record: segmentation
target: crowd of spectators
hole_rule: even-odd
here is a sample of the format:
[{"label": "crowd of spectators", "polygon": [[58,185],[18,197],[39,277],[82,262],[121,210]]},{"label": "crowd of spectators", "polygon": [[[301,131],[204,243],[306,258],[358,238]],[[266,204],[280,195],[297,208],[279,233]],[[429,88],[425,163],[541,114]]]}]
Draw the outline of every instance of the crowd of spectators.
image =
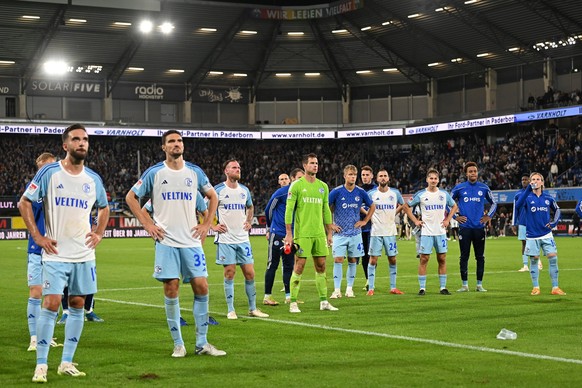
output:
[{"label": "crowd of spectators", "polygon": [[[521,174],[536,170],[546,176],[546,186],[578,186],[582,177],[582,131],[580,126],[570,129],[522,127],[511,126],[509,132],[498,137],[488,136],[486,131],[418,136],[405,139],[385,139],[307,140],[268,141],[264,140],[231,140],[185,139],[185,159],[201,166],[213,185],[224,180],[222,165],[227,159],[235,158],[240,162],[242,171],[241,182],[248,187],[253,195],[256,213],[260,214],[273,191],[277,188],[277,178],[279,174],[301,166],[302,155],[312,152],[318,154],[320,167],[318,176],[332,188],[343,183],[343,168],[346,164],[369,165],[376,171],[381,167],[386,168],[391,176],[391,186],[396,187],[404,194],[411,194],[425,186],[425,173],[431,166],[441,171],[441,188],[448,190],[464,179],[463,166],[466,161],[476,161],[480,167],[480,179],[494,190],[519,189]],[[107,190],[113,201],[122,201],[127,192],[145,169],[164,158],[159,138],[131,138],[92,136],[90,140],[90,151],[86,164],[101,175]],[[34,160],[41,152],[51,152],[58,156],[64,155],[60,136],[48,136],[2,135],[0,169],[0,196],[19,197],[36,172]]]}]

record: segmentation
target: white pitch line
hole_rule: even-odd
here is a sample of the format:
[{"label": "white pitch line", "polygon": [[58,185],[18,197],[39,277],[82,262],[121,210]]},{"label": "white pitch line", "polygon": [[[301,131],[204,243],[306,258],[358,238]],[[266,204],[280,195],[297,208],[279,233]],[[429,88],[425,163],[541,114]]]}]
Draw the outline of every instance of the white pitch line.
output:
[{"label": "white pitch line", "polygon": [[[348,329],[324,325],[312,324],[303,322],[291,321],[267,318],[262,318],[259,320],[278,323],[312,328],[332,331],[393,339],[414,342],[430,344],[439,346],[477,351],[481,352],[494,353],[534,359],[539,360],[545,360],[582,365],[582,360],[559,357],[499,349],[475,346],[422,338],[382,333],[352,329]],[[130,305],[145,307],[164,308],[164,306],[144,303],[123,301],[119,300],[103,298],[94,298],[97,300],[107,302]],[[221,313],[209,312],[216,315],[225,315]],[[185,308],[181,308],[182,311],[192,311]],[[250,319],[259,319],[257,318],[247,317]]]}]

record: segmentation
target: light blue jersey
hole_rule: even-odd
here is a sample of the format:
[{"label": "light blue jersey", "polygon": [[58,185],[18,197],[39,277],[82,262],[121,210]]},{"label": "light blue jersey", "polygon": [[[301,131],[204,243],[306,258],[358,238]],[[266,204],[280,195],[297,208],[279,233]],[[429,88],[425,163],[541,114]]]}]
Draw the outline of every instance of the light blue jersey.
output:
[{"label": "light blue jersey", "polygon": [[354,236],[361,233],[361,229],[354,226],[360,219],[360,209],[363,205],[370,207],[373,202],[368,195],[362,188],[355,186],[351,192],[343,185],[332,190],[329,195],[329,203],[331,208],[333,205],[333,215],[334,223],[340,227],[341,231],[337,235],[347,237]]}]

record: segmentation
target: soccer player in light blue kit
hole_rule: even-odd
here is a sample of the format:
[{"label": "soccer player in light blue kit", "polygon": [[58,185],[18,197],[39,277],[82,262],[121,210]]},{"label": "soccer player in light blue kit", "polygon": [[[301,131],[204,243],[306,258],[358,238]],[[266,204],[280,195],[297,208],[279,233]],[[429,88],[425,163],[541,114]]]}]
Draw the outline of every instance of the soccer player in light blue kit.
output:
[{"label": "soccer player in light blue kit", "polygon": [[[202,245],[211,225],[217,204],[216,193],[202,169],[196,165],[183,161],[184,146],[181,134],[176,130],[168,130],[162,136],[162,149],[166,155],[165,161],[158,163],[147,169],[126,195],[126,203],[155,242],[155,251],[154,278],[163,283],[166,315],[168,325],[174,344],[172,357],[185,357],[187,353],[182,336],[180,325],[179,285],[181,276],[184,283],[190,283],[194,294],[193,314],[196,325],[196,355],[224,356],[226,352],[219,350],[207,341],[208,325],[208,306],[209,302],[206,261]],[[199,192],[203,193],[208,199],[209,212],[203,223],[198,224],[196,213],[196,199]],[[138,198],[150,195],[153,212],[153,218],[141,208]]]},{"label": "soccer player in light blue kit", "polygon": [[[348,266],[346,274],[347,285],[345,294],[348,298],[355,297],[353,289],[357,268],[357,260],[364,255],[361,227],[365,226],[374,214],[375,206],[365,190],[356,185],[357,175],[357,168],[353,165],[348,165],[344,167],[345,184],[332,190],[329,195],[329,203],[334,222],[330,225],[333,232],[333,241],[332,254],[334,258],[334,290],[329,299],[342,298],[340,287],[342,282],[344,257],[348,257]],[[363,205],[369,207],[368,213],[364,219],[360,221],[360,210]]]},{"label": "soccer player in light blue kit", "polygon": [[[566,295],[566,293],[559,288],[558,279],[558,260],[556,244],[551,230],[558,224],[561,212],[554,198],[543,191],[544,183],[544,179],[542,175],[537,172],[530,173],[530,183],[523,193],[516,202],[516,207],[525,212],[527,229],[526,234],[526,242],[525,253],[530,259],[531,264],[530,271],[533,287],[530,295],[540,295],[538,262],[541,250],[548,259],[549,263],[549,270],[552,286],[551,295]],[[550,221],[552,210],[554,213],[554,219]]]},{"label": "soccer player in light blue kit", "polygon": [[[519,241],[521,241],[522,245],[521,249],[523,266],[517,272],[529,272],[528,262],[529,258],[524,252],[526,243],[526,221],[525,212],[521,209],[515,206],[516,202],[523,193],[529,184],[529,175],[524,174],[521,179],[522,188],[516,194],[514,198],[513,204],[512,227],[513,232],[517,235]],[[538,268],[542,270],[542,263],[540,259],[538,262]]]},{"label": "soccer player in light blue kit", "polygon": [[218,245],[216,264],[224,266],[224,289],[228,312],[226,317],[231,320],[238,319],[234,306],[234,279],[237,264],[241,267],[245,280],[245,291],[247,296],[249,309],[248,316],[263,318],[270,316],[256,308],[256,294],[254,262],[249,237],[249,231],[252,226],[252,220],[254,215],[251,194],[247,187],[239,183],[240,177],[240,165],[236,159],[230,159],[224,163],[224,173],[226,177],[226,181],[214,186],[218,197],[218,205],[217,212],[218,224],[212,228],[217,232],[214,243]]},{"label": "soccer player in light blue kit", "polygon": [[[477,264],[476,273],[476,292],[486,292],[482,284],[485,266],[485,243],[486,239],[485,224],[490,221],[497,209],[497,205],[488,186],[482,182],[478,182],[478,170],[476,162],[466,162],[464,168],[467,180],[456,185],[451,192],[451,197],[457,202],[459,210],[456,219],[460,227],[459,235],[460,257],[460,273],[462,281],[462,286],[457,292],[469,292],[468,279],[468,263],[470,255],[471,244],[472,244]],[[486,201],[491,204],[490,209],[484,214]]]},{"label": "soccer player in light blue kit", "polygon": [[[29,291],[29,297],[27,307],[27,317],[30,336],[30,343],[27,351],[34,352],[37,350],[37,337],[36,332],[37,322],[41,313],[42,293],[42,249],[35,243],[33,238],[29,235],[28,246],[28,256],[27,271]],[[32,209],[35,222],[41,235],[45,235],[45,221],[42,201],[32,203]],[[53,163],[57,160],[53,154],[44,152],[36,158],[36,167],[40,170],[45,164]],[[61,344],[57,344],[55,340],[51,339],[51,347],[64,346]]]},{"label": "soccer player in light blue kit", "polygon": [[372,217],[372,221],[370,245],[369,251],[370,259],[368,266],[368,277],[369,289],[367,293],[368,296],[373,296],[375,291],[375,278],[377,262],[382,252],[383,248],[388,256],[389,265],[390,287],[390,294],[394,294],[399,295],[404,293],[396,287],[397,269],[396,257],[398,253],[396,236],[397,232],[395,220],[396,214],[400,211],[404,201],[400,192],[388,186],[389,180],[388,172],[384,169],[379,169],[377,176],[377,181],[379,186],[367,192],[369,196],[375,204],[375,211]]},{"label": "soccer player in light blue kit", "polygon": [[[416,193],[410,201],[404,205],[404,210],[410,219],[414,222],[416,226],[421,227],[420,252],[420,260],[419,264],[418,277],[420,289],[418,295],[423,296],[426,294],[426,269],[429,258],[434,246],[437,255],[440,290],[440,294],[445,295],[451,295],[446,286],[447,279],[446,268],[446,255],[448,248],[446,234],[446,230],[452,217],[456,212],[458,208],[456,204],[447,192],[438,188],[439,180],[439,172],[432,168],[427,171],[426,178],[428,187]],[[422,220],[418,220],[413,213],[412,209],[415,205],[419,205],[422,216]],[[447,207],[451,209],[446,216]]]},{"label": "soccer player in light blue kit", "polygon": [[[79,371],[73,363],[73,358],[83,330],[85,295],[97,293],[97,283],[95,267],[95,247],[101,242],[109,217],[109,209],[105,190],[101,179],[95,172],[84,166],[89,146],[89,137],[83,125],[73,124],[62,133],[63,148],[67,153],[66,157],[59,162],[45,165],[35,176],[19,202],[19,210],[34,241],[43,251],[42,257],[43,267],[43,304],[37,324],[37,363],[32,382],[47,383],[47,359],[63,290],[67,284],[69,288],[69,317],[65,326],[65,340],[61,363],[57,370],[57,374],[78,377],[86,376],[84,372]],[[44,208],[45,220],[45,235],[41,234],[35,222],[31,204],[42,199]],[[89,221],[94,204],[98,209],[97,226],[93,231]]]}]

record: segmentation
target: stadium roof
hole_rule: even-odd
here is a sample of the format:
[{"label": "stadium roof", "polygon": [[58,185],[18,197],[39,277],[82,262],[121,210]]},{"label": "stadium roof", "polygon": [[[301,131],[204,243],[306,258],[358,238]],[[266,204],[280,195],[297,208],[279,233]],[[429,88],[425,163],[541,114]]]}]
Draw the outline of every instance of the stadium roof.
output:
[{"label": "stadium roof", "polygon": [[[149,82],[191,84],[193,89],[202,86],[251,86],[258,89],[318,88],[365,87],[376,85],[411,83],[422,84],[430,79],[442,79],[467,74],[482,74],[487,68],[500,69],[540,63],[547,59],[582,57],[582,0],[446,0],[344,0],[328,3],[321,1],[256,1],[243,4],[233,1],[167,0],[54,0],[38,1],[20,0],[0,2],[0,76],[22,78],[25,84],[32,78],[47,78],[42,74],[44,62],[51,60],[63,60],[78,77],[108,79],[110,89],[118,82]],[[146,19],[153,21],[153,31],[147,35],[139,32],[140,22]],[[159,26],[166,21],[172,25],[170,34],[161,33]],[[578,59],[572,62],[572,71],[578,71]]]}]

